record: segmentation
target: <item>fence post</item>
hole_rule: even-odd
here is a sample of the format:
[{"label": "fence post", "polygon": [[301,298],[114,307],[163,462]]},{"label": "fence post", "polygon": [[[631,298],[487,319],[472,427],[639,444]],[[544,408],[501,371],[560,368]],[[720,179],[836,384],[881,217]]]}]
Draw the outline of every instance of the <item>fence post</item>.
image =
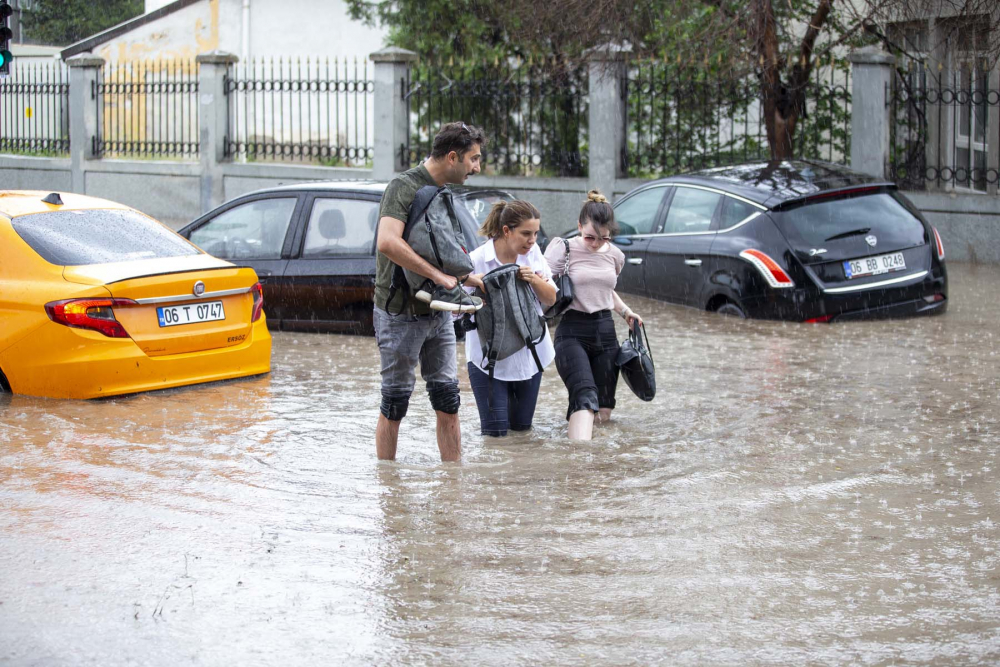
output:
[{"label": "fence post", "polygon": [[95,139],[98,133],[97,99],[96,88],[99,70],[106,64],[104,59],[89,53],[82,53],[67,59],[66,63],[70,70],[69,104],[70,118],[70,150],[72,191],[81,194],[86,194],[85,171],[85,161],[95,158]]},{"label": "fence post", "polygon": [[624,176],[622,168],[626,136],[626,101],[621,93],[627,76],[626,58],[632,47],[615,44],[608,44],[590,50],[587,55],[589,63],[588,169],[590,186],[599,189],[611,202],[618,177]]},{"label": "fence post", "polygon": [[854,51],[849,58],[852,65],[851,156],[851,169],[881,178],[887,178],[890,156],[890,111],[889,97],[895,57],[876,46],[869,46]]},{"label": "fence post", "polygon": [[369,55],[374,64],[374,134],[373,179],[378,180],[389,180],[398,172],[406,170],[409,166],[408,156],[403,155],[409,130],[409,103],[405,96],[404,84],[410,64],[417,60],[417,53],[397,47],[389,47]]},{"label": "fence post", "polygon": [[[996,104],[989,104],[987,110],[986,127],[987,165],[987,169],[1000,175],[1000,123],[1000,103]],[[994,63],[992,70],[988,74],[987,103],[990,95],[1000,95],[1000,63]],[[994,196],[1000,195],[1000,179],[987,183],[987,194]]]},{"label": "fence post", "polygon": [[213,51],[195,56],[199,66],[198,83],[200,184],[200,203],[201,213],[207,212],[225,201],[224,178],[220,165],[225,160],[225,152],[228,135],[228,108],[225,85],[228,66],[239,61],[236,55],[221,51]]}]

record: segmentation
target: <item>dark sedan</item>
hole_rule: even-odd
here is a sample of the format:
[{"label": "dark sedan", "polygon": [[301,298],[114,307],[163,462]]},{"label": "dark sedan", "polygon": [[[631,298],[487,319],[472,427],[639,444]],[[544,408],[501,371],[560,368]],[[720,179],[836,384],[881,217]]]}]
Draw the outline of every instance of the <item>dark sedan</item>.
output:
[{"label": "dark sedan", "polygon": [[637,187],[614,204],[621,232],[613,241],[628,258],[618,281],[622,291],[734,316],[816,322],[945,312],[947,305],[947,282],[943,247],[938,233],[892,183],[854,172],[837,165],[811,161],[787,161],[738,165],[663,179]]},{"label": "dark sedan", "polygon": [[[333,181],[288,185],[253,192],[231,200],[184,227],[179,233],[212,255],[255,269],[265,292],[264,306],[269,329],[371,334],[378,205],[387,183]],[[495,201],[515,198],[503,190],[454,187],[455,197],[466,240],[471,249],[484,240],[475,233]]]}]

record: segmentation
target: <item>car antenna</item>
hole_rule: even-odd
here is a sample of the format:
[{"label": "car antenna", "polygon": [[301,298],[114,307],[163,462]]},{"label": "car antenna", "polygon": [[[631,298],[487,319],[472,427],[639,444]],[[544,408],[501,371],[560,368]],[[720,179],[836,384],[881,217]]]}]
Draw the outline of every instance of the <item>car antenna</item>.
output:
[{"label": "car antenna", "polygon": [[44,202],[52,205],[59,206],[65,205],[58,193],[52,192],[42,199],[43,203]]}]

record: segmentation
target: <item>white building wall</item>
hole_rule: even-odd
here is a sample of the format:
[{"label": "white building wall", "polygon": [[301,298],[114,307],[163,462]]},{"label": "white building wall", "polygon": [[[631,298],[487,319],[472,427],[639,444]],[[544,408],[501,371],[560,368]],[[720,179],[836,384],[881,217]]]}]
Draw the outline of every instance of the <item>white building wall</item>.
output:
[{"label": "white building wall", "polygon": [[[388,32],[350,19],[346,3],[339,0],[249,0],[249,57],[314,58],[367,58],[368,54],[381,49]],[[244,56],[243,50],[244,0],[203,0],[101,45],[94,52],[110,60],[124,60],[142,58],[192,58],[198,54],[217,49]],[[170,0],[146,0],[145,11],[149,12],[169,4]]]}]

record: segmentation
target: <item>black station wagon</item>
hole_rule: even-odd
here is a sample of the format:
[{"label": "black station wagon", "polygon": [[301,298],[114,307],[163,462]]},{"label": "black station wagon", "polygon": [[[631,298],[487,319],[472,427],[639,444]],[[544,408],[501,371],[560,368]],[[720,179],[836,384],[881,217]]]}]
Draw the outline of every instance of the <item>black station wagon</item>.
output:
[{"label": "black station wagon", "polygon": [[[264,306],[269,328],[295,331],[373,333],[372,317],[375,265],[374,253],[380,201],[386,182],[331,181],[287,185],[253,192],[231,200],[184,227],[178,232],[212,255],[255,269],[264,288]],[[469,249],[484,241],[475,233],[495,201],[515,198],[503,190],[452,187]]]},{"label": "black station wagon", "polygon": [[613,241],[628,258],[619,279],[619,290],[734,316],[816,322],[945,312],[947,305],[947,281],[942,242],[937,232],[891,182],[856,173],[837,165],[811,161],[784,161],[738,165],[667,178],[646,184],[628,193],[614,205],[621,232]]}]

